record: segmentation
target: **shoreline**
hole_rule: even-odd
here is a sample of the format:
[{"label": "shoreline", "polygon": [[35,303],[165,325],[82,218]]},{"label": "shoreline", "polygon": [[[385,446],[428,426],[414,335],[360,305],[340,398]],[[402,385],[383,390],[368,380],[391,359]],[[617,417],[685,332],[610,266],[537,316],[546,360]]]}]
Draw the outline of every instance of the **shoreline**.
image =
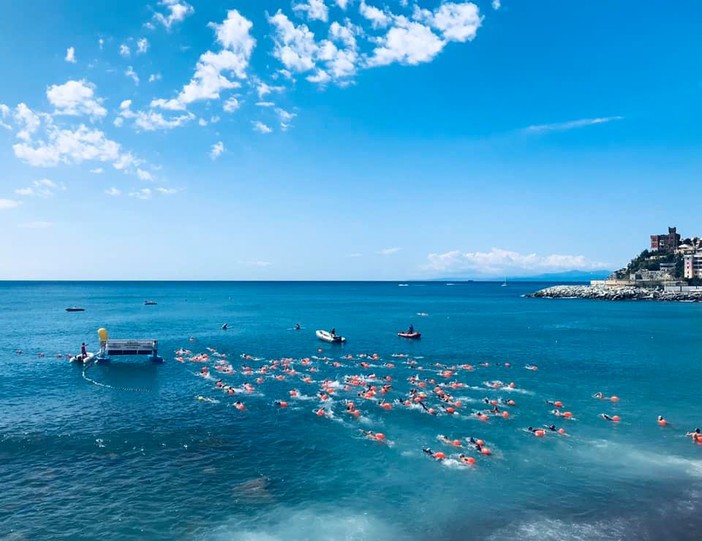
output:
[{"label": "shoreline", "polygon": [[545,288],[526,295],[527,298],[565,299],[570,298],[618,301],[627,300],[642,300],[684,302],[702,302],[702,291],[684,292],[677,292],[630,286],[610,287],[586,285],[558,285]]}]

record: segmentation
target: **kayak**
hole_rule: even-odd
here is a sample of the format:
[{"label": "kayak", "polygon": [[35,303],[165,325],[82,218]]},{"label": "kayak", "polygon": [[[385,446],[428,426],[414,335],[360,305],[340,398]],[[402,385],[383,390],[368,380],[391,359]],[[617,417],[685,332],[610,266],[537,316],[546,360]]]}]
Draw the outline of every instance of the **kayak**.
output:
[{"label": "kayak", "polygon": [[406,332],[402,332],[402,331],[397,333],[397,336],[400,337],[410,339],[418,339],[421,337],[421,333],[416,331],[412,333]]},{"label": "kayak", "polygon": [[69,307],[65,309],[65,311],[70,312],[81,312],[85,311],[85,309],[81,307],[77,307],[73,306],[75,307]]},{"label": "kayak", "polygon": [[331,343],[342,343],[346,342],[346,338],[342,336],[334,335],[334,336],[329,332],[325,330],[317,330],[316,335],[319,339]]}]

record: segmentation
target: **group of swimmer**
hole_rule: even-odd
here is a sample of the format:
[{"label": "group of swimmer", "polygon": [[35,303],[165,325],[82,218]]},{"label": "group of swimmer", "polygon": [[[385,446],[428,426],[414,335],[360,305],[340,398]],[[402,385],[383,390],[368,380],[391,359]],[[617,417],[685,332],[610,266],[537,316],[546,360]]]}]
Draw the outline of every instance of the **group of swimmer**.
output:
[{"label": "group of swimmer", "polygon": [[[483,362],[472,365],[422,364],[404,354],[392,354],[393,362],[384,362],[378,354],[343,355],[339,360],[325,356],[313,356],[309,358],[269,360],[246,354],[240,356],[246,362],[235,368],[227,359],[227,355],[208,348],[208,353],[194,355],[189,350],[179,349],[177,360],[204,363],[198,375],[214,381],[214,388],[237,399],[231,406],[240,411],[247,410],[241,395],[254,393],[255,385],[263,385],[268,381],[296,381],[317,386],[316,392],[306,394],[294,387],[288,391],[289,399],[277,399],[268,403],[283,410],[298,404],[298,400],[319,400],[313,411],[319,417],[331,419],[370,422],[373,417],[368,417],[369,407],[388,411],[398,408],[434,416],[467,416],[489,423],[493,418],[511,419],[510,411],[517,406],[515,399],[503,396],[485,397],[479,401],[487,407],[467,411],[463,402],[475,401],[455,394],[468,386],[457,377],[462,373],[471,372],[478,368],[502,367],[509,369],[512,365]],[[473,436],[454,439],[439,434],[438,442],[457,450],[453,454],[427,447],[422,448],[423,454],[448,465],[453,461],[468,466],[476,465],[476,458],[489,456],[493,453],[483,440]],[[539,439],[551,434],[568,437],[565,427],[549,422],[523,428],[525,432]],[[413,372],[407,378],[410,387],[403,393],[395,387],[395,382],[386,370],[395,369],[395,362],[400,363]],[[340,380],[323,379],[314,376],[325,365],[336,372],[343,367],[360,369],[362,374],[345,374]],[[576,419],[560,400],[545,400],[546,405],[552,407],[551,414],[567,423]],[[383,445],[395,445],[383,432],[358,428],[361,437]],[[515,382],[484,381],[485,386],[493,392],[521,392]],[[222,377],[237,374],[253,380],[240,382],[238,386],[226,382]],[[600,392],[593,394],[594,399],[615,403],[619,401],[618,396],[607,396]],[[702,432],[698,428],[686,434],[692,441],[702,444]],[[599,418],[616,424],[620,419],[617,414],[601,413]],[[662,416],[657,417],[658,426],[670,426],[669,422]],[[198,394],[197,401],[218,402]],[[217,377],[210,376],[210,368],[219,373]],[[537,365],[526,365],[526,370],[535,370]],[[387,375],[376,374],[374,370],[383,370]]]}]

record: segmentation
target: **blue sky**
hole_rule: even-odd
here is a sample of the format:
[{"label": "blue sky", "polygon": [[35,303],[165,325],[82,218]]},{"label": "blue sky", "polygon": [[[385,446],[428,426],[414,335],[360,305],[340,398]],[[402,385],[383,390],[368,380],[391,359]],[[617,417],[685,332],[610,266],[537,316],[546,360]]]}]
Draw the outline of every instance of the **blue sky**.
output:
[{"label": "blue sky", "polygon": [[510,0],[469,2],[345,0],[242,1],[188,0],[93,2],[50,0],[7,3],[0,24],[0,279],[417,279],[451,276],[486,278],[620,267],[648,244],[648,236],[675,224],[684,236],[702,236],[697,195],[702,164],[701,4],[692,1],[668,5],[627,1],[562,2]]}]

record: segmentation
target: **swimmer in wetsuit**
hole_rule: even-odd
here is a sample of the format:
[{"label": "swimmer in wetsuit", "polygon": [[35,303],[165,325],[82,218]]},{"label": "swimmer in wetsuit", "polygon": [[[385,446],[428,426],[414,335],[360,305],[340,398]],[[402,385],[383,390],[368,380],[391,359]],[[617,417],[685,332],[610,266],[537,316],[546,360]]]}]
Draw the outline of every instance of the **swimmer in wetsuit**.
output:
[{"label": "swimmer in wetsuit", "polygon": [[613,417],[610,416],[604,413],[600,414],[601,415],[599,416],[605,420],[610,421],[614,421]]}]

